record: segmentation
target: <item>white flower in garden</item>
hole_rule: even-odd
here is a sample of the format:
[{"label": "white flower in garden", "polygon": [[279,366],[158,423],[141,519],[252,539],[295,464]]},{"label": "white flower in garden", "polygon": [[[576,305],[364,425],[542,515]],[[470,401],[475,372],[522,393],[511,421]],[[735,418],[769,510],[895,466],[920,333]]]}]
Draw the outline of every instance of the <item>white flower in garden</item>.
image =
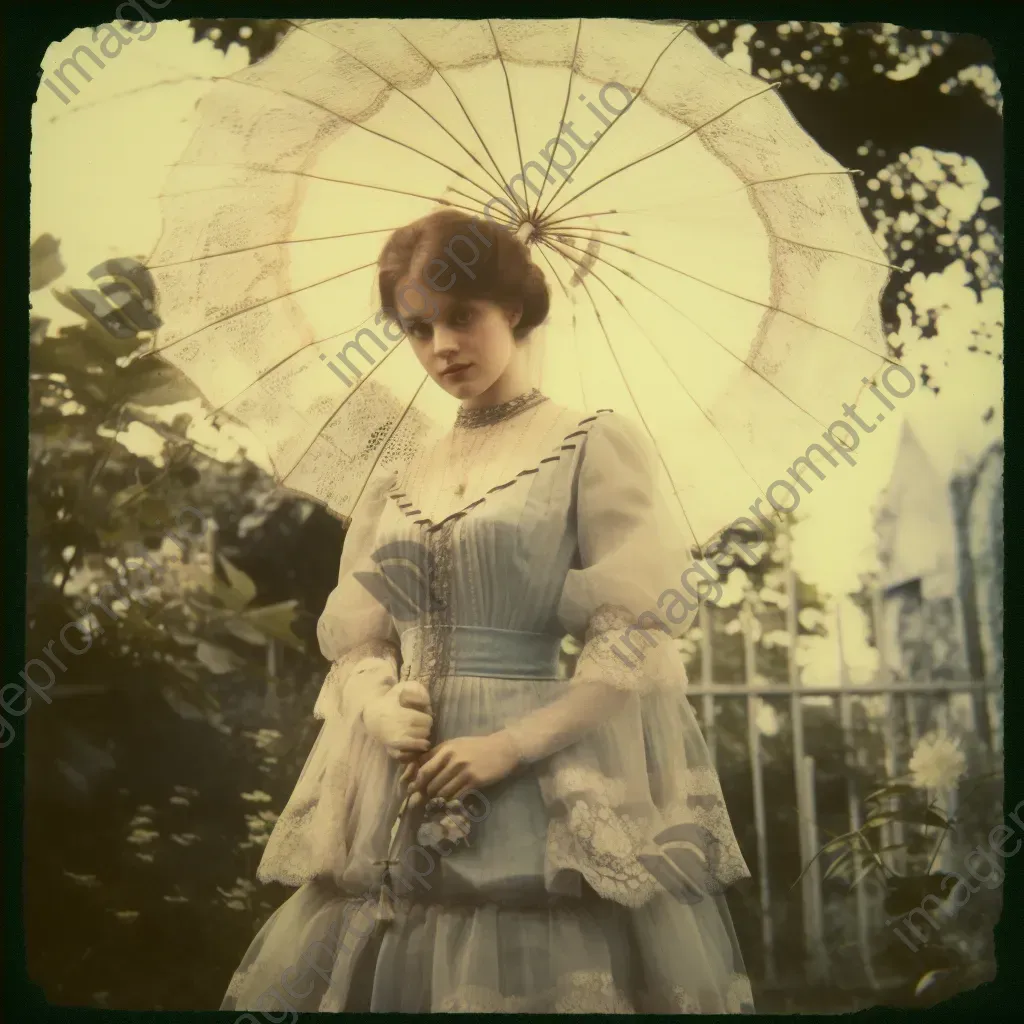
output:
[{"label": "white flower in garden", "polygon": [[966,770],[966,758],[960,748],[959,740],[941,732],[933,732],[922,738],[918,743],[914,751],[909,764],[913,785],[923,789],[948,789],[955,786]]}]

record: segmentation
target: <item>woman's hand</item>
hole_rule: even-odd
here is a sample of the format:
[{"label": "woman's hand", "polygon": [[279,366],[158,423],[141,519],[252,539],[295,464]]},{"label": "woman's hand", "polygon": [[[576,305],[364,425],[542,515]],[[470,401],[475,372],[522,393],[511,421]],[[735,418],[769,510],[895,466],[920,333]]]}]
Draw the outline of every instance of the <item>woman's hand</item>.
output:
[{"label": "woman's hand", "polygon": [[362,719],[367,731],[383,745],[391,758],[401,761],[408,761],[421,755],[430,750],[429,738],[432,721],[430,710],[429,694],[422,684],[414,680],[407,680],[395,684],[383,695],[367,703],[362,712]]},{"label": "woman's hand", "polygon": [[469,790],[490,786],[507,777],[519,764],[519,752],[508,733],[500,731],[487,736],[463,737],[443,742],[408,765],[401,777],[401,781],[407,784],[409,794],[422,793],[421,799],[438,797],[448,800],[457,799]]}]

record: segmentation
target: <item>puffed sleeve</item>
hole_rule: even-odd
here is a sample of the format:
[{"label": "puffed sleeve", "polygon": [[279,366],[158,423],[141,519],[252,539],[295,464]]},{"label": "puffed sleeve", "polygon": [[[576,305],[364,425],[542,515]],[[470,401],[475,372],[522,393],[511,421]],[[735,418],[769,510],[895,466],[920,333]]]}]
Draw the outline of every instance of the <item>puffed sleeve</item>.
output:
[{"label": "puffed sleeve", "polygon": [[[695,564],[685,532],[676,524],[659,473],[660,464],[653,446],[643,429],[614,412],[599,419],[589,432],[581,458],[576,488],[576,523],[580,566],[567,573],[559,608],[560,622],[570,633],[586,638],[567,694],[508,728],[525,761],[546,757],[625,708],[629,693],[642,695],[660,687],[679,688],[685,680],[685,670],[673,639],[693,622],[702,590],[695,585]],[[696,575],[711,585],[714,577]]]},{"label": "puffed sleeve", "polygon": [[380,519],[387,502],[387,492],[394,483],[394,474],[382,474],[371,479],[354,510],[344,542],[340,561],[338,584],[331,593],[318,623],[317,633],[321,652],[332,663],[315,706],[313,715],[322,719],[334,714],[344,713],[354,701],[385,689],[397,681],[399,656],[397,636],[389,609],[380,599],[387,589],[382,573],[373,558]]},{"label": "puffed sleeve", "polygon": [[699,598],[714,595],[717,577],[693,559],[687,532],[672,513],[672,496],[660,479],[658,456],[643,430],[619,415],[607,414],[591,427],[578,468],[576,518],[579,566],[567,573],[559,610],[562,624],[576,634],[585,628],[585,642],[572,678],[553,701],[505,727],[523,762],[534,763],[549,818],[544,872],[552,891],[578,896],[581,879],[602,896],[630,907],[650,905],[675,916],[749,874],[731,825],[716,772],[687,697],[685,664],[674,638],[695,619]]}]

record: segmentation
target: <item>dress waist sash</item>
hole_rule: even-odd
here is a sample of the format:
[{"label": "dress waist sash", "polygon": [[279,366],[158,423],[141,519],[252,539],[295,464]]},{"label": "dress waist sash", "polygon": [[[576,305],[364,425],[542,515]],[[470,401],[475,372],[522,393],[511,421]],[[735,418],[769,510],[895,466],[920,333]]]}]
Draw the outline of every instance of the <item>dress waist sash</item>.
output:
[{"label": "dress waist sash", "polygon": [[561,637],[550,634],[472,626],[439,627],[410,627],[401,634],[401,646],[404,678],[422,675],[427,665],[429,649],[436,643],[443,642],[442,631],[450,635],[450,654],[449,675],[518,679],[558,679]]}]

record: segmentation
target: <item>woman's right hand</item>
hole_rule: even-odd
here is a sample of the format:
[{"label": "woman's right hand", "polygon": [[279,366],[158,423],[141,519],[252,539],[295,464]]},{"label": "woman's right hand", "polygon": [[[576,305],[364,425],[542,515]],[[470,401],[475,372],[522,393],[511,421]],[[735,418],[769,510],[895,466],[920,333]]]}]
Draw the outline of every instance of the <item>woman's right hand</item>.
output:
[{"label": "woman's right hand", "polygon": [[383,695],[369,702],[363,709],[362,718],[367,731],[384,746],[389,756],[398,761],[409,762],[431,748],[430,733],[432,725],[429,696],[424,686],[416,680],[407,680],[395,684]]}]

